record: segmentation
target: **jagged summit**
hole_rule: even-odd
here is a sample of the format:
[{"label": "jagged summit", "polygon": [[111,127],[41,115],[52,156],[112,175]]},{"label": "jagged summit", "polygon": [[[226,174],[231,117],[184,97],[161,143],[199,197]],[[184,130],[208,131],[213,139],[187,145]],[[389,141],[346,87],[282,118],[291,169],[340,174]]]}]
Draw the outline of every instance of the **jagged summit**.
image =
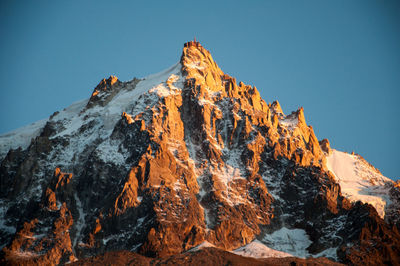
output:
[{"label": "jagged summit", "polygon": [[280,113],[283,117],[284,115],[284,114],[280,104],[276,99],[271,105],[269,105],[272,110],[277,114],[279,115]]},{"label": "jagged summit", "polygon": [[217,82],[221,79],[217,76],[221,76],[224,74],[214,61],[209,51],[200,45],[200,43],[194,41],[190,41],[192,42],[185,43],[180,61],[182,65],[182,72],[185,74],[192,74],[190,78],[195,78],[195,75],[200,78],[201,77],[208,80],[210,86],[215,87],[215,84],[211,84],[211,81]]},{"label": "jagged summit", "polygon": [[193,41],[186,42],[184,45],[184,47],[194,47],[198,48],[202,47],[200,43],[196,41],[196,40],[195,36]]},{"label": "jagged summit", "polygon": [[[204,245],[241,253],[267,257],[285,254],[298,257],[326,257],[340,262],[358,264],[392,262],[399,261],[400,234],[391,227],[399,225],[398,216],[400,196],[399,189],[357,157],[340,153],[330,148],[327,139],[319,142],[311,126],[307,125],[302,108],[288,115],[284,115],[278,101],[268,104],[262,99],[256,87],[247,85],[224,73],[213,60],[209,51],[195,41],[184,45],[180,62],[161,72],[144,78],[123,82],[114,77],[102,80],[94,90],[90,98],[76,103],[44,120],[17,131],[0,136],[1,163],[0,168],[0,241],[3,257],[16,263],[62,264],[113,250],[128,250],[152,257],[163,257],[195,250]],[[357,187],[347,186],[349,173],[359,181]]]},{"label": "jagged summit", "polygon": [[120,82],[117,77],[111,75],[108,79],[102,79],[98,85],[95,88],[87,104],[87,107],[91,107],[96,104],[99,104],[103,106],[108,103],[106,100],[107,96],[111,95],[109,94],[115,95],[117,91],[113,90],[113,88],[117,88],[120,83]]}]

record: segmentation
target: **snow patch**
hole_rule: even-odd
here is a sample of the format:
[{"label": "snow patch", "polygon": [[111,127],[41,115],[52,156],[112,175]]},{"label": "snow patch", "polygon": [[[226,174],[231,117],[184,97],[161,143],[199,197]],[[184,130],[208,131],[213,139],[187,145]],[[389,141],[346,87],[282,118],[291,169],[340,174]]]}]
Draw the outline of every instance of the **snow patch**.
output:
[{"label": "snow patch", "polygon": [[337,255],[337,248],[330,248],[326,249],[319,253],[315,255],[312,256],[314,257],[326,257],[332,259],[336,261],[338,260]]},{"label": "snow patch", "polygon": [[361,201],[364,203],[368,203],[374,206],[380,216],[384,218],[385,214],[385,210],[391,203],[389,192],[391,186],[386,186],[387,183],[393,183],[392,180],[380,174],[357,155],[352,155],[332,149],[331,153],[327,158],[327,169],[333,173],[336,180],[340,185],[342,194],[351,201]]},{"label": "snow patch", "polygon": [[74,196],[76,203],[77,209],[79,213],[79,217],[77,222],[76,223],[76,228],[77,232],[73,243],[73,247],[76,247],[76,244],[81,235],[82,230],[85,224],[85,213],[84,215],[82,204],[77,194],[75,192]]},{"label": "snow patch", "polygon": [[186,63],[186,66],[189,68],[201,70],[205,69],[204,68],[204,66],[200,66],[200,62],[189,62],[191,63]]},{"label": "snow patch", "polygon": [[116,142],[109,139],[99,145],[97,148],[98,153],[97,154],[102,161],[108,163],[112,163],[118,165],[125,165],[125,161],[128,156],[127,151],[126,151],[117,143],[113,143]]},{"label": "snow patch", "polygon": [[277,258],[288,257],[294,257],[291,254],[284,252],[272,249],[257,240],[255,240],[250,243],[244,246],[233,251],[232,252],[232,253],[243,256],[247,257],[260,258],[268,258],[273,257]]},{"label": "snow patch", "polygon": [[298,123],[298,118],[294,116],[287,116],[279,121],[281,125],[282,125],[288,128],[292,129],[296,127]]},{"label": "snow patch", "polygon": [[311,255],[309,253],[306,249],[312,244],[306,232],[302,229],[289,229],[283,226],[282,228],[270,234],[265,235],[262,241],[266,243],[268,247],[280,251],[290,254],[296,257],[305,258]]},{"label": "snow patch", "polygon": [[149,90],[150,93],[156,93],[160,98],[178,94],[178,92],[176,91],[171,90],[171,89],[166,87],[163,83],[162,83]]},{"label": "snow patch", "polygon": [[138,244],[133,246],[130,251],[135,252],[136,252],[138,248],[143,244],[141,243]]},{"label": "snow patch", "polygon": [[[172,95],[177,95],[182,89],[175,86],[174,83],[179,83],[177,82],[181,79],[181,75],[171,74],[165,82],[161,83],[154,87],[149,90],[149,93],[156,93],[160,98],[165,97]],[[183,87],[183,82],[180,82],[180,87]]]},{"label": "snow patch", "polygon": [[212,247],[216,247],[215,246],[207,241],[202,242],[200,245],[199,245],[187,251],[192,252],[198,251],[204,248]]},{"label": "snow patch", "polygon": [[0,137],[0,159],[4,158],[10,149],[16,149],[19,147],[25,149],[30,145],[31,139],[37,137],[41,132],[41,130],[45,125],[48,119],[44,119],[23,127],[2,135]]},{"label": "snow patch", "polygon": [[13,251],[12,254],[17,257],[20,258],[32,258],[37,257],[40,255],[38,254],[33,252],[27,251]]}]

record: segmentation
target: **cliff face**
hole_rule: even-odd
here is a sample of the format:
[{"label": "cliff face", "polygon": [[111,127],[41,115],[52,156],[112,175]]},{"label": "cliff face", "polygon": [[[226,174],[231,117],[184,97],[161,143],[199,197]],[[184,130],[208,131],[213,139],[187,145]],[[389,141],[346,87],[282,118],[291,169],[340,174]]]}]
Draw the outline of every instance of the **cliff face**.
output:
[{"label": "cliff face", "polygon": [[[268,104],[262,100],[257,88],[246,85],[223,73],[206,49],[196,42],[186,43],[180,62],[167,70],[140,80],[121,82],[115,77],[102,80],[88,101],[77,103],[51,116],[27,147],[10,150],[0,164],[2,220],[1,236],[3,259],[17,262],[62,263],[100,254],[112,250],[128,250],[152,257],[164,257],[184,252],[206,241],[221,249],[232,250],[239,248],[257,239],[270,247],[280,250],[284,245],[277,240],[276,234],[284,229],[288,236],[301,235],[304,246],[297,246],[289,253],[295,256],[329,257],[334,260],[359,264],[400,261],[400,236],[396,228],[381,219],[374,208],[359,202],[353,203],[341,195],[341,189],[333,173],[328,170],[326,157],[331,153],[328,140],[318,141],[311,126],[306,125],[303,108],[285,116],[278,102]],[[3,137],[3,146],[7,146],[8,137]]]}]

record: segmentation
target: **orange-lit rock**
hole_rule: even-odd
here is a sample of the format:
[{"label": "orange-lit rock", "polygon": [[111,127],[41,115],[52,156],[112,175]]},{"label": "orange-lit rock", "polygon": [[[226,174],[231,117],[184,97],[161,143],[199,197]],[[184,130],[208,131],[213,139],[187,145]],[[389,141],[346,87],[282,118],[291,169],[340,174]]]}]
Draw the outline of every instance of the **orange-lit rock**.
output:
[{"label": "orange-lit rock", "polygon": [[120,214],[126,211],[127,208],[131,208],[138,205],[138,196],[137,192],[138,188],[138,182],[136,177],[137,171],[137,169],[133,168],[129,173],[123,189],[119,196],[117,198],[115,202],[115,207],[114,205],[116,215]]},{"label": "orange-lit rock", "polygon": [[[383,250],[386,262],[396,261],[400,235],[374,214],[374,209],[360,203],[353,204],[341,195],[340,187],[325,167],[325,161],[330,149],[327,139],[319,142],[312,127],[307,124],[303,107],[285,116],[278,101],[268,104],[262,99],[256,87],[245,84],[222,72],[206,49],[196,41],[185,43],[179,64],[160,74],[143,79],[123,82],[114,77],[102,80],[95,89],[89,101],[71,121],[57,118],[57,113],[26,150],[11,150],[0,166],[2,196],[23,205],[28,221],[20,222],[17,234],[9,234],[10,241],[5,248],[6,258],[14,258],[19,249],[35,256],[24,262],[56,263],[60,264],[114,250],[131,250],[150,257],[165,257],[184,252],[206,241],[221,249],[233,250],[282,228],[303,230],[312,243],[305,249],[312,255],[337,249],[341,259],[347,263],[368,262],[368,253],[359,254],[357,249]],[[15,221],[23,221],[17,205],[6,210]],[[30,199],[24,202],[21,192],[27,189]],[[391,198],[400,197],[398,188],[394,187]]]},{"label": "orange-lit rock", "polygon": [[53,222],[52,227],[48,229],[47,235],[37,235],[33,232],[43,226],[37,218],[25,223],[23,228],[17,233],[10,246],[3,249],[5,258],[9,263],[19,265],[53,265],[67,262],[66,259],[74,261],[75,257],[72,248],[69,231],[73,223],[71,212],[69,211],[64,203],[57,212],[57,216],[53,218]]},{"label": "orange-lit rock", "polygon": [[70,182],[73,176],[73,174],[71,173],[65,173],[61,172],[60,168],[56,168],[54,175],[57,181],[56,182],[55,189],[57,189],[66,185]]},{"label": "orange-lit rock", "polygon": [[133,120],[131,115],[130,115],[125,112],[123,112],[121,116],[123,117],[121,118],[124,118],[127,123],[130,124],[134,122],[134,120]]},{"label": "orange-lit rock", "polygon": [[46,205],[50,210],[54,210],[53,211],[58,209],[57,204],[55,193],[49,188],[47,188],[46,193]]}]

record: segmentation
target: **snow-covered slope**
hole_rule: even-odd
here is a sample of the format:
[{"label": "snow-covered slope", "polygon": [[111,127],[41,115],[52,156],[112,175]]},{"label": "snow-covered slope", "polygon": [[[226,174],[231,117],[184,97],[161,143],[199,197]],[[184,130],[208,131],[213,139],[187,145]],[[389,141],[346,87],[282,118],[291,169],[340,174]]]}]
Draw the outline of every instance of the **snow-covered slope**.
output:
[{"label": "snow-covered slope", "polygon": [[202,242],[200,245],[199,245],[187,251],[190,252],[194,252],[200,250],[204,248],[212,247],[216,247],[215,246],[207,241]]},{"label": "snow-covered slope", "polygon": [[[231,252],[235,254],[247,257],[260,258],[276,258],[291,257],[308,258],[312,257],[316,258],[321,257],[326,257],[337,260],[336,248],[329,248],[317,254],[310,254],[307,249],[312,244],[306,232],[302,229],[289,229],[283,226],[282,228],[270,234],[265,235],[261,241],[257,240],[254,240],[248,244],[232,251]],[[207,247],[215,247],[214,245],[206,241],[188,251],[194,252]]]},{"label": "snow-covered slope", "polygon": [[[94,120],[100,120],[106,132],[102,132],[104,138],[108,137],[120,117],[122,112],[127,111],[128,107],[132,109],[132,104],[143,94],[149,91],[158,95],[162,92],[163,84],[170,76],[180,78],[174,74],[180,74],[180,70],[181,66],[179,62],[158,73],[150,75],[140,80],[133,90],[128,87],[133,86],[132,82],[126,82],[126,89],[119,92],[107,106],[103,107],[94,107],[86,110],[84,109],[90,99],[85,99],[74,103],[68,107],[57,113],[48,119],[44,119],[2,135],[0,135],[0,159],[3,159],[9,150],[19,148],[26,149],[29,145],[32,138],[39,136],[43,128],[49,120],[63,125],[64,130],[60,132],[54,137],[63,136],[70,136],[77,132],[83,124],[87,123],[88,118]],[[84,143],[81,143],[80,147],[85,148]],[[155,96],[154,100],[159,99]],[[73,153],[77,153],[76,149]],[[145,108],[144,104],[142,107]]]},{"label": "snow-covered slope", "polygon": [[312,242],[305,231],[301,229],[290,229],[283,227],[276,231],[271,234],[267,234],[263,239],[268,245],[274,249],[296,257],[305,258],[311,256],[307,250],[308,247]]},{"label": "snow-covered slope", "polygon": [[[232,251],[231,252],[235,254],[247,257],[260,258],[273,258],[294,257],[291,254],[276,250],[270,248],[261,242],[257,240],[254,240],[248,244]],[[195,252],[204,248],[215,247],[214,245],[206,241],[204,241],[204,242],[197,246],[189,250],[188,252]]]},{"label": "snow-covered slope", "polygon": [[353,155],[332,149],[331,153],[327,158],[327,168],[334,174],[336,181],[340,184],[343,195],[352,201],[361,201],[364,203],[368,203],[374,206],[381,217],[384,218],[386,209],[390,206],[391,202],[390,198],[389,191],[392,186],[393,182],[392,180],[384,176],[377,170],[370,165],[359,155]]},{"label": "snow-covered slope", "polygon": [[277,258],[286,257],[290,257],[294,256],[288,253],[272,249],[257,240],[255,240],[250,243],[244,246],[233,251],[231,251],[235,254],[247,257],[260,258],[268,258],[273,257]]},{"label": "snow-covered slope", "polygon": [[40,134],[41,130],[46,123],[48,119],[44,119],[39,121],[38,121],[31,124],[23,127],[2,135],[0,135],[0,159],[3,159],[9,150],[10,149],[17,149],[19,146],[23,149],[27,148],[30,143],[31,139],[34,138]]}]

